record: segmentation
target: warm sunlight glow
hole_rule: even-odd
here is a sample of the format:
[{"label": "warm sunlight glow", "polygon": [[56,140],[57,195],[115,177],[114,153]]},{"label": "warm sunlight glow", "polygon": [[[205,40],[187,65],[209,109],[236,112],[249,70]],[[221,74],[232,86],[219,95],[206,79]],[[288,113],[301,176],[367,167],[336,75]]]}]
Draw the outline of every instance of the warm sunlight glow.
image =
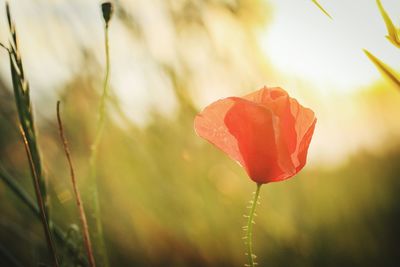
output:
[{"label": "warm sunlight glow", "polygon": [[[275,13],[271,24],[261,36],[261,44],[266,56],[280,72],[303,79],[312,83],[318,88],[346,91],[353,90],[372,82],[380,77],[379,73],[363,53],[362,49],[366,48],[391,66],[397,67],[400,60],[400,55],[385,37],[386,29],[375,1],[356,0],[352,1],[337,0],[333,1],[319,1],[334,19],[332,20],[326,16],[310,1],[276,0],[270,0]],[[382,0],[383,5],[387,8],[393,20],[397,25],[400,12],[400,1],[394,0]]]}]

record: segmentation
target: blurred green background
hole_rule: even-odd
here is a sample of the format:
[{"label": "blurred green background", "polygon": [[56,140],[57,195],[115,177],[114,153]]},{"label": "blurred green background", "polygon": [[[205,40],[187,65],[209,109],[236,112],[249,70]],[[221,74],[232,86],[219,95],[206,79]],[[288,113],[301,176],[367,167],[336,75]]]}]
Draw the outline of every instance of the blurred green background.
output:
[{"label": "blurred green background", "polygon": [[[400,164],[400,122],[400,94],[391,84],[383,80],[361,51],[362,46],[369,46],[385,59],[398,58],[398,52],[385,48],[385,28],[374,5],[354,0],[364,8],[352,15],[356,24],[368,25],[371,33],[370,39],[365,39],[347,20],[348,7],[340,0],[336,6],[328,6],[335,20],[330,21],[311,2],[230,0],[188,1],[138,1],[114,1],[115,13],[110,25],[111,69],[111,96],[107,106],[107,121],[99,152],[98,175],[101,210],[107,250],[111,266],[243,266],[245,259],[242,227],[245,223],[246,206],[256,188],[242,169],[219,151],[194,134],[193,121],[196,112],[210,102],[222,97],[244,94],[265,86],[281,86],[305,105],[315,110],[318,121],[306,168],[292,180],[263,186],[254,229],[254,247],[260,266],[398,266],[400,262]],[[52,220],[70,234],[69,239],[79,243],[80,235],[76,228],[79,223],[67,165],[59,139],[55,114],[57,98],[62,100],[62,113],[82,195],[87,201],[90,147],[94,136],[104,68],[103,24],[98,1],[25,0],[10,3],[19,35],[21,51],[31,89],[40,145],[49,186]],[[4,183],[0,180],[0,266],[12,266],[10,255],[26,267],[50,263],[40,222]],[[12,94],[7,53],[2,52],[0,64],[0,163],[34,197],[33,189],[24,148],[18,131],[16,110]],[[0,39],[6,43],[8,35],[5,15],[0,18]],[[336,35],[334,42],[326,43],[325,34]],[[0,14],[4,14],[4,1],[0,1]],[[58,243],[60,254],[66,250]],[[371,11],[375,19],[368,17]]]}]

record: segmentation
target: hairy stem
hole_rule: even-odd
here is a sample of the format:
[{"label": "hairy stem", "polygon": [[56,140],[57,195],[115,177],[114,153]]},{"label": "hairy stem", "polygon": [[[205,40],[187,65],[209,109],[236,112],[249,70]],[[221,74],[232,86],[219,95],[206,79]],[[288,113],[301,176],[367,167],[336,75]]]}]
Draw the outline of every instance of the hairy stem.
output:
[{"label": "hairy stem", "polygon": [[248,265],[246,266],[254,267],[255,265],[255,254],[253,253],[252,240],[253,235],[252,231],[253,229],[254,219],[256,208],[259,198],[260,189],[262,184],[257,184],[257,188],[255,194],[254,193],[254,198],[251,203],[251,206],[250,211],[248,217],[247,226],[245,227],[246,233],[246,237],[245,235],[246,241],[247,249]]}]

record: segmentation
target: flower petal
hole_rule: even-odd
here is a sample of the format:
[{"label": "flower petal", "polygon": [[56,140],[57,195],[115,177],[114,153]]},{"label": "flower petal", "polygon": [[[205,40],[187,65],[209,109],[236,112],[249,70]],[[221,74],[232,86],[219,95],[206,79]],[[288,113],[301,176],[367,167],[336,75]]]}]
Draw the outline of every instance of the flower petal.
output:
[{"label": "flower petal", "polygon": [[314,130],[315,128],[316,120],[315,118],[312,124],[305,134],[299,146],[298,153],[297,157],[299,161],[299,164],[296,169],[296,173],[300,171],[305,165],[308,151],[308,147],[309,147]]},{"label": "flower petal", "polygon": [[240,153],[236,138],[231,134],[225,124],[224,120],[227,113],[231,108],[234,104],[234,100],[227,98],[215,102],[206,107],[202,112],[197,115],[194,121],[194,127],[197,134],[211,143],[220,149],[227,154],[233,159],[238,162],[244,167],[244,163],[242,157]]},{"label": "flower petal", "polygon": [[260,105],[241,98],[231,98],[236,102],[227,112],[225,118],[225,123],[230,133],[236,138],[240,152],[244,162],[244,166],[248,174],[252,180],[258,183],[267,183],[274,179],[281,179],[287,176],[278,162],[278,158],[279,152],[275,136],[277,119],[274,115],[272,111]]},{"label": "flower petal", "polygon": [[258,183],[266,183],[284,180],[293,176],[303,168],[306,162],[307,152],[315,127],[316,119],[313,111],[300,105],[296,100],[290,97],[286,91],[280,88],[264,88],[243,97],[231,97],[214,102],[203,110],[195,119],[195,131],[202,137],[216,146],[242,165],[252,180]]},{"label": "flower petal", "polygon": [[242,97],[264,106],[268,108],[279,118],[278,123],[278,129],[276,132],[276,141],[278,146],[279,156],[279,162],[282,168],[288,173],[295,173],[295,166],[291,160],[288,160],[295,151],[297,146],[297,136],[295,128],[295,119],[292,112],[291,105],[291,99],[286,91],[279,87],[269,88],[265,87],[257,91]]},{"label": "flower petal", "polygon": [[[295,151],[292,155],[292,160],[296,168],[296,173],[304,166],[306,158],[308,148],[315,126],[316,120],[314,112],[310,109],[304,107],[299,104],[296,99],[291,99],[291,107],[292,113],[295,119],[295,130],[297,135],[296,142],[297,145]],[[305,147],[305,155],[303,150]]]}]

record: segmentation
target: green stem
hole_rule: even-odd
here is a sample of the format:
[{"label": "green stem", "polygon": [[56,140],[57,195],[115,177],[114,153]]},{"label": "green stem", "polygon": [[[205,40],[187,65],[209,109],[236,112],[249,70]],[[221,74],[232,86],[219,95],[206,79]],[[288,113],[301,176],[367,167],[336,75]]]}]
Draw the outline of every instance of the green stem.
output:
[{"label": "green stem", "polygon": [[106,114],[106,109],[105,107],[107,98],[109,94],[109,87],[110,65],[109,43],[108,30],[108,22],[105,25],[105,45],[106,65],[106,69],[104,81],[103,86],[103,91],[100,99],[99,112],[99,117],[94,141],[91,147],[91,153],[89,162],[90,164],[90,174],[92,187],[91,194],[92,205],[93,211],[93,215],[95,222],[95,238],[98,244],[99,251],[101,255],[103,264],[100,264],[105,267],[109,266],[107,252],[105,246],[102,223],[101,220],[101,213],[99,200],[98,193],[98,180],[95,178],[97,177],[96,164],[98,153],[98,147],[102,137],[105,122]]},{"label": "green stem", "polygon": [[252,231],[253,229],[254,219],[256,208],[257,202],[258,204],[260,189],[262,184],[257,184],[257,188],[254,197],[253,201],[251,203],[251,208],[248,217],[247,225],[245,229],[246,231],[246,236],[247,254],[249,265],[247,266],[254,267],[255,265],[255,261],[254,261],[256,256],[253,254],[252,239],[253,235]]},{"label": "green stem", "polygon": [[59,267],[59,263],[57,254],[55,244],[53,240],[52,235],[46,214],[45,209],[44,203],[40,189],[40,185],[37,171],[34,164],[32,157],[25,134],[21,126],[20,127],[20,131],[23,138],[23,141],[28,159],[33,180],[35,192],[39,208],[43,226],[46,239],[50,254],[52,255],[53,261],[53,266]]},{"label": "green stem", "polygon": [[42,169],[41,158],[37,142],[34,119],[30,97],[30,89],[29,84],[25,77],[21,56],[19,52],[17,38],[16,29],[11,17],[9,5],[6,1],[6,11],[11,37],[8,50],[11,75],[15,101],[20,124],[22,127],[27,140],[33,163],[37,173],[40,188],[41,198],[43,199],[46,218],[50,218],[49,214],[46,181]]},{"label": "green stem", "polygon": [[23,267],[23,265],[19,262],[17,258],[14,257],[7,249],[7,248],[0,244],[0,255],[3,255],[3,259],[4,257],[8,262],[12,264],[12,266],[19,267]]},{"label": "green stem", "polygon": [[11,177],[11,176],[0,163],[0,177],[9,188],[21,199],[23,203],[29,207],[34,213],[36,215],[40,215],[40,212],[38,207],[37,206],[25,190],[22,189],[16,181],[14,177]]},{"label": "green stem", "polygon": [[109,94],[109,87],[110,65],[109,45],[108,28],[108,24],[106,24],[105,27],[105,45],[106,65],[106,69],[104,81],[103,86],[103,91],[100,99],[99,112],[99,117],[94,141],[92,145],[92,151],[91,160],[94,162],[97,156],[97,149],[101,139],[103,131],[105,121],[106,111],[105,106],[107,98]]},{"label": "green stem", "polygon": [[[16,195],[32,212],[36,216],[40,219],[41,217],[40,211],[38,207],[26,191],[17,183],[15,178],[10,175],[2,165],[0,162],[0,177],[4,182]],[[66,235],[62,229],[51,220],[49,220],[49,224],[51,229],[58,241],[60,241],[63,245],[67,247],[68,251],[72,256],[77,258],[79,262],[83,267],[88,265],[85,259],[80,255],[79,250],[76,249],[77,245],[66,239]]]}]

